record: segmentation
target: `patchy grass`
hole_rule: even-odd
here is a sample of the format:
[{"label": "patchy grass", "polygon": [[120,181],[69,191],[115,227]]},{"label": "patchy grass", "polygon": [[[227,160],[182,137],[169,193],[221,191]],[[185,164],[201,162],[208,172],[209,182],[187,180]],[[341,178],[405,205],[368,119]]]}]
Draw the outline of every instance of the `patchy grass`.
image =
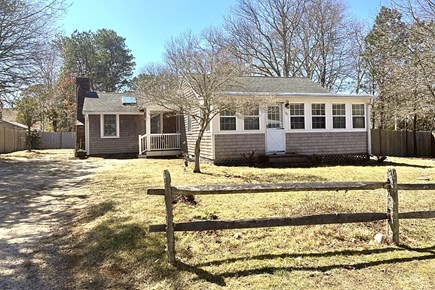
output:
[{"label": "patchy grass", "polygon": [[[227,230],[203,232],[176,232],[176,245],[178,268],[168,267],[165,249],[165,235],[161,233],[148,233],[148,225],[165,222],[163,196],[146,196],[146,187],[163,187],[162,173],[165,168],[171,172],[173,185],[331,181],[386,181],[386,169],[391,166],[397,168],[399,183],[435,183],[435,161],[428,159],[389,158],[387,162],[370,166],[338,166],[311,168],[263,169],[244,167],[222,167],[202,165],[203,174],[193,174],[191,168],[185,169],[182,160],[150,159],[119,160],[98,173],[79,192],[89,196],[89,206],[79,213],[71,242],[75,246],[69,255],[75,262],[74,272],[77,288],[154,289],[217,289],[224,287],[231,289],[350,289],[432,289],[435,275],[435,219],[400,221],[402,248],[386,243],[378,244],[373,239],[376,233],[385,233],[385,222],[332,225],[270,228],[243,230]],[[196,196],[197,205],[180,202],[174,205],[175,222],[209,218],[228,219],[319,214],[319,213],[385,211],[385,191],[371,191],[278,193]],[[401,211],[435,210],[434,192],[403,191],[399,193]],[[85,162],[92,162],[92,157]]]}]

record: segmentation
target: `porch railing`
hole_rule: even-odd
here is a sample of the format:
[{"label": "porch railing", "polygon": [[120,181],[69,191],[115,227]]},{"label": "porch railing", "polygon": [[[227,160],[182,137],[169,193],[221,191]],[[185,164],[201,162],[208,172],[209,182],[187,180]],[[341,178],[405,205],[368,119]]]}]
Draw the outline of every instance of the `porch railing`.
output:
[{"label": "porch railing", "polygon": [[142,154],[147,151],[171,150],[181,149],[180,136],[182,135],[179,133],[168,133],[166,134],[149,134],[139,135],[139,154]]},{"label": "porch railing", "polygon": [[147,135],[145,134],[143,135],[139,135],[139,155],[141,155],[145,152],[147,151]]}]

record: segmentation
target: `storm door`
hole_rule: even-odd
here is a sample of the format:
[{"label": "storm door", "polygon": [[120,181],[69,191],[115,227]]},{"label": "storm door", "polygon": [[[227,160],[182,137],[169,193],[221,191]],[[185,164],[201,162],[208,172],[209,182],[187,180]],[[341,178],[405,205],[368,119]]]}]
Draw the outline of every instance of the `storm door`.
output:
[{"label": "storm door", "polygon": [[285,153],[285,132],[283,124],[283,112],[282,103],[278,103],[274,105],[268,106],[267,111],[266,137],[266,153],[270,154],[279,153]]}]

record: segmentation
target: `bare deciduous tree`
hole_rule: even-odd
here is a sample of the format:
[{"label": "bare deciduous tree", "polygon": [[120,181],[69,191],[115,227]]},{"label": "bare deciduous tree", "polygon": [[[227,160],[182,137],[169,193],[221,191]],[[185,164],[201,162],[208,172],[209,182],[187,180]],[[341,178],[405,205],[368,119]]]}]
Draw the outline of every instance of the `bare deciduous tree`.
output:
[{"label": "bare deciduous tree", "polygon": [[435,20],[435,2],[431,0],[391,0],[392,5],[399,10],[402,14],[407,16],[411,18],[416,21],[426,21],[430,22]]},{"label": "bare deciduous tree", "polygon": [[237,4],[226,18],[225,28],[229,36],[228,42],[232,48],[232,52],[242,61],[251,64],[252,73],[267,76],[300,77],[307,77],[319,83],[324,87],[336,91],[345,90],[345,85],[353,75],[354,59],[352,55],[353,44],[348,36],[355,27],[355,23],[346,13],[347,8],[341,0],[239,0]]},{"label": "bare deciduous tree", "polygon": [[294,76],[298,73],[299,69],[296,65],[296,56],[294,52],[299,49],[295,41],[297,37],[298,31],[306,8],[305,1],[297,0],[266,0],[260,1],[244,0],[240,0],[236,6],[232,8],[231,12],[226,18],[225,27],[230,36],[229,42],[232,48],[233,53],[245,63],[250,63],[255,73],[266,76],[280,76],[287,77]]},{"label": "bare deciduous tree", "polygon": [[35,0],[31,1],[9,0],[1,0],[0,6],[0,99],[9,103],[13,101],[7,97],[13,92],[21,89],[38,80],[37,65],[41,53],[45,50],[47,42],[56,30],[55,22],[61,14],[62,15],[66,7],[64,0]]},{"label": "bare deciduous tree", "polygon": [[236,110],[237,104],[218,94],[222,89],[235,82],[236,77],[240,76],[244,70],[244,66],[234,60],[228,49],[224,44],[221,34],[213,29],[209,29],[198,35],[188,32],[170,40],[167,44],[165,50],[165,65],[149,65],[137,82],[138,88],[146,101],[191,117],[198,123],[199,129],[197,133],[194,152],[195,158],[194,173],[200,173],[200,157],[201,143],[204,133],[212,120],[220,111],[228,109]]}]

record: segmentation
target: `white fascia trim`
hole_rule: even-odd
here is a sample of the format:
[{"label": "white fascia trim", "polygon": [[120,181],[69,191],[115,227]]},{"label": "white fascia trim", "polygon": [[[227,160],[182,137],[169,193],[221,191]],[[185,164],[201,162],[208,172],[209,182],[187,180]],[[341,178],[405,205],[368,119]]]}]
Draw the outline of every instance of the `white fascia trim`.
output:
[{"label": "white fascia trim", "polygon": [[371,100],[375,96],[363,94],[365,95],[349,94],[339,94],[317,93],[285,93],[263,92],[255,92],[257,93],[251,92],[222,92],[221,95],[226,96],[244,96],[253,97],[258,96],[281,97],[300,97],[333,98],[356,98],[367,99]]},{"label": "white fascia trim", "polygon": [[92,115],[144,115],[144,112],[89,112],[85,111],[87,112],[83,112],[83,114]]},{"label": "white fascia trim", "polygon": [[89,116],[88,114],[84,114],[85,120],[85,149],[88,155],[90,155],[91,154],[90,149],[90,134],[89,130],[90,126],[89,121]]}]

